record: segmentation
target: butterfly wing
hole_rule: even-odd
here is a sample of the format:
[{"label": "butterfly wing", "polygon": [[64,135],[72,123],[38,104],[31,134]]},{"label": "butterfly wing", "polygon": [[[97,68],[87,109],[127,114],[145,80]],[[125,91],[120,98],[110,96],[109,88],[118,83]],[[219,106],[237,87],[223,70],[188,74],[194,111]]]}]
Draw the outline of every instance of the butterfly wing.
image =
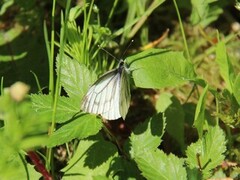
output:
[{"label": "butterfly wing", "polygon": [[121,79],[121,75],[118,71],[117,69],[108,72],[99,78],[91,87],[84,98],[83,99],[82,106],[82,110],[91,113],[95,114],[99,114],[104,118],[110,120],[115,120],[121,117],[119,109],[120,102],[120,94],[121,88],[120,90]]},{"label": "butterfly wing", "polygon": [[122,75],[121,80],[120,97],[120,114],[123,119],[125,119],[130,105],[131,96],[130,91],[130,81],[128,73],[124,68],[122,71],[121,77]]}]

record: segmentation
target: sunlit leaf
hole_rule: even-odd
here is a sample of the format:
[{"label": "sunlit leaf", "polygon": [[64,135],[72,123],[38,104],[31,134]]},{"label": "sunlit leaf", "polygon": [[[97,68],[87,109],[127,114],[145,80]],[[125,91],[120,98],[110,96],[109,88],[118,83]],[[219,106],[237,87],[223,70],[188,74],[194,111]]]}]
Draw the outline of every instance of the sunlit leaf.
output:
[{"label": "sunlit leaf", "polygon": [[[56,122],[61,123],[62,123],[70,119],[77,113],[80,111],[80,101],[76,101],[75,99],[61,96],[62,97],[58,97],[57,111],[56,114]],[[31,97],[32,101],[32,105],[36,112],[37,112],[41,115],[46,115],[44,116],[48,117],[48,121],[51,122],[52,112],[52,99],[51,95],[36,94],[32,94]]]},{"label": "sunlit leaf", "polygon": [[84,138],[97,134],[102,127],[102,124],[100,119],[93,115],[87,114],[80,114],[72,120],[66,124],[62,126],[53,133],[50,137],[48,144],[49,147],[52,147],[58,145],[63,144],[72,140],[75,138],[83,139]]},{"label": "sunlit leaf", "polygon": [[[77,61],[73,59],[72,59],[66,55],[64,55],[62,60],[61,69],[61,76],[60,74],[61,79],[61,83],[64,88],[69,96],[70,97],[81,102],[82,99],[85,94],[89,88],[96,79],[96,75],[92,72],[90,72],[88,68],[83,64],[81,64]],[[59,61],[57,57],[58,65],[58,69],[59,67]]]},{"label": "sunlit leaf", "polygon": [[234,70],[232,65],[227,54],[226,47],[224,43],[225,42],[220,42],[217,44],[216,51],[216,61],[218,64],[220,69],[220,73],[226,84],[226,88],[231,92],[233,91],[233,82],[235,78]]},{"label": "sunlit leaf", "polygon": [[194,122],[194,126],[197,128],[199,137],[201,138],[203,133],[203,127],[205,120],[205,103],[206,97],[208,90],[208,84],[204,89],[198,101],[195,113]]},{"label": "sunlit leaf", "polygon": [[181,180],[185,180],[186,178],[186,171],[184,167],[182,166],[184,165],[183,160],[179,159],[175,155],[171,154],[167,156],[163,151],[157,150],[155,151],[144,151],[141,155],[141,156],[136,157],[135,160],[139,168],[142,172],[143,176],[147,179],[152,180],[160,179],[167,180],[176,179]]},{"label": "sunlit leaf", "polygon": [[127,58],[126,61],[129,66],[132,76],[134,82],[137,87],[148,88],[160,88],[172,86],[178,86],[191,80],[195,79],[195,73],[193,67],[193,65],[188,62],[184,57],[182,52],[175,52],[163,49],[150,49]]},{"label": "sunlit leaf", "polygon": [[[225,158],[223,154],[226,150],[226,142],[224,133],[221,129],[220,127],[216,126],[214,127],[209,127],[209,129],[204,136],[195,143],[193,143],[188,147],[186,152],[187,158],[187,162],[190,168],[193,169],[195,168],[200,169],[199,164],[201,165],[202,170],[204,177],[204,179],[208,178],[211,174],[211,171],[219,165],[221,164],[224,159]],[[199,155],[199,162],[197,156]]]},{"label": "sunlit leaf", "polygon": [[142,153],[146,151],[153,150],[154,150],[159,146],[161,142],[161,138],[163,135],[166,124],[165,123],[165,119],[161,116],[164,116],[160,113],[159,113],[143,123],[138,125],[135,129],[131,135],[130,139],[131,147],[131,154],[133,158],[136,156],[141,156]]}]

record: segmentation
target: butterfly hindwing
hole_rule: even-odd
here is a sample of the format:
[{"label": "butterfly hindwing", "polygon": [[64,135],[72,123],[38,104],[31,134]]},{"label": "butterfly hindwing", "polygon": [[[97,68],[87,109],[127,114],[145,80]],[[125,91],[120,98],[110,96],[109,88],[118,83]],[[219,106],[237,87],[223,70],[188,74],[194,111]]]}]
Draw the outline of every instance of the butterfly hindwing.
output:
[{"label": "butterfly hindwing", "polygon": [[120,99],[120,113],[122,118],[125,119],[126,116],[130,105],[131,94],[130,93],[130,85],[128,72],[124,69],[123,69],[122,73],[121,82]]}]

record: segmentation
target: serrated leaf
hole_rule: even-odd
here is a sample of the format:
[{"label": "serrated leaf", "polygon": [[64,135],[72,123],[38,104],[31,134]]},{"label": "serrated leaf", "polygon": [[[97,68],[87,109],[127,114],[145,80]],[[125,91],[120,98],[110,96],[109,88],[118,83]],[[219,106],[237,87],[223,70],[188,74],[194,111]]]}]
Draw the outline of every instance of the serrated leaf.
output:
[{"label": "serrated leaf", "polygon": [[224,43],[225,42],[219,42],[216,47],[216,61],[218,64],[220,69],[220,73],[226,84],[226,88],[232,93],[233,89],[233,82],[235,78],[234,70],[227,54],[226,47]]},{"label": "serrated leaf", "polygon": [[240,74],[238,74],[234,82],[233,88],[233,92],[234,96],[236,99],[239,105],[240,105]]},{"label": "serrated leaf", "polygon": [[156,149],[160,144],[161,142],[161,138],[163,135],[166,124],[165,125],[165,120],[162,114],[158,114],[147,120],[144,123],[140,124],[136,127],[131,135],[130,139],[131,147],[131,155],[134,159],[135,156],[140,156],[143,152]]},{"label": "serrated leaf", "polygon": [[[211,170],[212,170],[222,163],[223,159],[225,158],[223,154],[226,150],[226,143],[224,133],[218,126],[212,127],[210,125],[208,132],[200,139],[195,143],[192,143],[187,149],[186,153],[187,157],[186,161],[190,168],[193,169],[195,168],[199,169],[199,164],[200,162],[202,170],[204,178],[205,179],[211,176]],[[199,162],[198,161],[197,155],[199,155]]]},{"label": "serrated leaf", "polygon": [[157,151],[144,151],[141,155],[141,156],[136,157],[135,160],[139,168],[142,172],[142,174],[146,179],[151,180],[161,179],[162,180],[173,180],[171,179],[186,180],[187,178],[186,171],[184,167],[183,166],[183,160],[182,160],[171,154],[168,156],[163,152],[159,150],[155,150]]},{"label": "serrated leaf", "polygon": [[[93,74],[95,73],[89,71],[89,70],[84,64],[80,64],[77,60],[73,59],[72,59],[66,55],[64,55],[62,60],[61,69],[61,83],[64,88],[69,96],[70,97],[80,102],[92,83],[97,79],[96,74]],[[59,59],[57,56],[57,68],[59,68]]]},{"label": "serrated leaf", "polygon": [[173,96],[172,94],[166,93],[162,93],[159,97],[156,104],[157,111],[165,112],[164,114],[166,118],[166,129],[169,134],[178,142],[181,147],[181,149],[183,152],[185,148],[184,137],[184,117],[185,115],[182,106],[178,100],[178,99]]},{"label": "serrated leaf", "polygon": [[208,90],[208,84],[204,89],[198,101],[195,113],[194,121],[194,125],[197,129],[199,137],[201,138],[203,133],[203,127],[205,120],[205,103],[206,97]]},{"label": "serrated leaf", "polygon": [[194,70],[193,65],[188,62],[184,57],[182,52],[175,52],[163,49],[150,49],[127,58],[126,61],[129,66],[134,82],[137,87],[148,88],[160,88],[172,86],[177,86],[182,84],[190,80],[195,79],[195,74]]},{"label": "serrated leaf", "polygon": [[[80,111],[80,101],[76,101],[76,99],[60,96],[59,95],[58,100],[56,116],[56,122],[58,123],[62,123],[69,120],[70,119],[77,113]],[[32,101],[32,105],[36,112],[37,112],[44,116],[49,117],[48,121],[51,122],[52,112],[52,99],[51,95],[45,95],[41,94],[37,95],[38,94],[32,94],[31,97]]]},{"label": "serrated leaf", "polygon": [[57,145],[63,144],[70,141],[75,138],[77,138],[82,139],[98,133],[102,126],[101,120],[95,116],[90,114],[81,114],[75,119],[74,119],[70,122],[62,126],[58,129],[49,137],[49,141],[47,145],[49,147],[53,147]]},{"label": "serrated leaf", "polygon": [[75,153],[74,157],[70,160],[68,165],[63,169],[62,170],[64,173],[63,180],[72,179],[70,180],[79,179],[85,179],[89,180],[90,179],[94,179],[100,176],[104,176],[107,177],[113,175],[109,170],[110,169],[112,160],[117,157],[117,148],[111,143],[106,141],[98,135],[97,137],[85,140],[81,140]]}]

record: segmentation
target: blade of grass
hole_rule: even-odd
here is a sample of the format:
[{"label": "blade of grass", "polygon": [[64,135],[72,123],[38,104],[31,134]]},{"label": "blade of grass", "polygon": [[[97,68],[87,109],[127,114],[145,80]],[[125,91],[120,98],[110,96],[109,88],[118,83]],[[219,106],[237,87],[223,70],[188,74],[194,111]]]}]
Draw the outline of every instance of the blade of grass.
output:
[{"label": "blade of grass", "polygon": [[33,75],[35,79],[38,89],[38,90],[42,95],[42,89],[39,82],[37,75],[32,71],[30,71]]},{"label": "blade of grass", "polygon": [[53,69],[52,65],[53,59],[51,59],[52,56],[51,55],[50,44],[49,46],[48,32],[47,28],[46,21],[44,21],[43,28],[44,36],[45,44],[47,52],[49,65],[49,92],[52,92],[51,89],[52,91],[52,87],[51,84],[53,84],[53,72],[52,68]]},{"label": "blade of grass", "polygon": [[131,31],[128,36],[130,40],[134,35],[135,35],[145,22],[147,20],[148,16],[150,16],[153,11],[166,0],[158,1],[160,0],[155,0],[155,2],[154,0],[146,11],[145,15],[142,15],[138,22],[136,24]]},{"label": "blade of grass", "polygon": [[0,90],[0,95],[3,95],[4,94],[3,87],[4,77],[2,75],[1,79]]},{"label": "blade of grass", "polygon": [[111,10],[108,17],[107,24],[106,22],[105,27],[109,27],[108,26],[112,18],[112,16],[117,5],[119,0],[115,0]]},{"label": "blade of grass", "polygon": [[176,0],[173,0],[174,5],[175,7],[179,22],[181,31],[183,38],[185,49],[186,55],[189,62],[190,62],[190,56],[189,49],[187,43],[185,34],[182,22],[180,13],[177,5]]},{"label": "blade of grass", "polygon": [[50,70],[49,81],[49,91],[53,96],[54,92],[54,48],[55,34],[54,36],[55,30],[55,26],[54,28],[55,22],[54,24],[55,18],[55,14],[56,4],[56,0],[53,0],[53,4],[51,16],[51,35],[50,52],[50,60],[49,65],[50,63],[49,72]]}]

